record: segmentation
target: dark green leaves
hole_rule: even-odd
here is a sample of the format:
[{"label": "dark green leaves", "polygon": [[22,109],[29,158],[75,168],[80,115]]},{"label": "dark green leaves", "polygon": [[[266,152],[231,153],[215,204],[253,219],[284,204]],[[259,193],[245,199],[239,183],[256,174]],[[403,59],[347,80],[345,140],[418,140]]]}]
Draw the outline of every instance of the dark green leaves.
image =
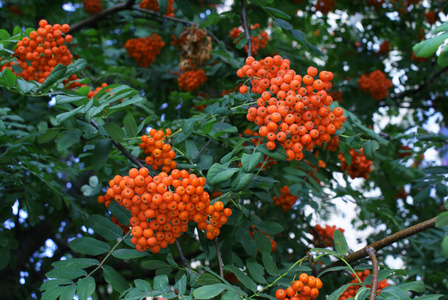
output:
[{"label": "dark green leaves", "polygon": [[103,268],[104,276],[105,281],[112,285],[113,288],[119,292],[122,292],[129,288],[129,285],[122,275],[113,268],[112,267],[107,265],[103,265],[102,268]]},{"label": "dark green leaves", "polygon": [[210,299],[218,295],[224,290],[226,289],[226,285],[221,283],[217,283],[217,284],[203,286],[196,289],[193,293],[194,297],[197,299]]},{"label": "dark green leaves", "polygon": [[77,290],[78,298],[81,300],[85,300],[93,294],[96,288],[96,284],[94,279],[93,278],[89,276],[78,280],[77,285]]},{"label": "dark green leaves", "polygon": [[223,268],[226,270],[233,273],[242,284],[249,289],[254,292],[257,290],[257,284],[247,275],[238,268],[235,266],[231,265],[227,265]]},{"label": "dark green leaves", "polygon": [[121,229],[118,225],[115,224],[107,218],[99,215],[91,215],[88,220],[86,225],[94,230],[96,233],[104,238],[109,241],[114,240],[115,240],[122,237],[123,233]]},{"label": "dark green leaves", "polygon": [[416,56],[421,57],[429,57],[429,56],[433,55],[440,45],[444,42],[447,37],[448,39],[448,32],[445,32],[445,33],[424,41],[417,44],[413,47],[413,50]]},{"label": "dark green leaves", "polygon": [[363,150],[366,157],[367,158],[371,160],[373,160],[375,156],[375,151],[379,149],[379,145],[377,141],[373,140],[369,140],[371,141],[364,142],[363,145]]},{"label": "dark green leaves", "polygon": [[435,226],[440,228],[448,225],[448,212],[444,212],[440,214],[437,217],[436,221]]},{"label": "dark green leaves", "polygon": [[72,267],[64,267],[62,268],[57,268],[50,271],[45,274],[48,278],[52,278],[67,279],[72,280],[70,279],[75,279],[79,277],[87,275],[86,271],[80,268]]},{"label": "dark green leaves", "polygon": [[334,245],[335,249],[340,255],[344,255],[348,250],[348,245],[343,234],[340,230],[336,230],[334,233]]},{"label": "dark green leaves", "polygon": [[82,135],[82,131],[75,129],[77,130],[72,130],[64,131],[66,132],[60,134],[61,136],[58,141],[57,146],[58,151],[63,151],[74,145],[78,143]]},{"label": "dark green leaves", "polygon": [[252,172],[257,166],[260,161],[262,157],[262,155],[260,152],[256,152],[251,154],[243,153],[241,160],[241,163],[244,171],[248,173]]},{"label": "dark green leaves", "polygon": [[284,20],[280,19],[276,19],[274,23],[276,25],[284,29],[290,30],[293,29],[293,26],[288,22]]},{"label": "dark green leaves", "polygon": [[276,147],[273,151],[268,150],[265,144],[261,144],[263,145],[258,146],[257,150],[264,154],[277,160],[285,160],[287,156],[286,157],[286,152],[284,148],[279,146],[280,147]]},{"label": "dark green leaves", "polygon": [[69,244],[70,248],[79,253],[84,254],[96,256],[107,252],[111,249],[109,245],[106,243],[95,239],[90,237],[83,237],[70,241]]},{"label": "dark green leaves", "polygon": [[117,249],[111,254],[115,257],[121,259],[130,259],[144,257],[150,255],[146,252],[137,251],[136,249]]},{"label": "dark green leaves", "polygon": [[236,168],[229,168],[222,165],[218,163],[214,163],[210,168],[207,174],[207,183],[211,185],[217,185],[226,181],[231,178],[233,174],[237,172],[239,170]]},{"label": "dark green leaves", "polygon": [[270,7],[266,6],[264,6],[263,9],[264,9],[273,15],[273,16],[285,19],[291,19],[291,17],[286,13],[282,11],[275,8]]},{"label": "dark green leaves", "polygon": [[123,120],[124,128],[125,126],[126,133],[128,137],[134,137],[138,135],[138,131],[137,129],[138,127],[133,115],[131,114],[127,114]]}]

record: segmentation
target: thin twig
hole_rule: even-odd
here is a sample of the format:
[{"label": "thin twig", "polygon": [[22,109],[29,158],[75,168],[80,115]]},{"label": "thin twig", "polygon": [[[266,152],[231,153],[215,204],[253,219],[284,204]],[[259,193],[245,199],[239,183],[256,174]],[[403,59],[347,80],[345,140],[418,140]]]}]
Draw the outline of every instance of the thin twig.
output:
[{"label": "thin twig", "polygon": [[[373,243],[345,257],[344,256],[344,260],[350,264],[368,256],[367,248],[372,248],[377,251],[394,243],[402,240],[406,238],[432,228],[435,226],[436,217],[433,218],[425,221],[400,231]],[[330,268],[344,265],[343,260],[339,260],[323,268],[319,269],[315,276]],[[321,276],[323,276],[331,272],[327,272]]]},{"label": "thin twig", "polygon": [[252,56],[252,42],[250,34],[250,30],[247,22],[246,9],[245,4],[245,0],[241,0],[241,13],[240,20],[243,27],[245,31],[247,40],[248,42],[248,52],[247,50],[248,56]]},{"label": "thin twig", "polygon": [[219,246],[219,244],[218,237],[215,237],[214,241],[215,243],[216,253],[218,260],[220,275],[223,279],[224,278],[223,265],[222,257],[221,252]]},{"label": "thin twig", "polygon": [[430,84],[438,77],[445,72],[448,71],[448,66],[441,69],[432,76],[426,80],[420,85],[415,89],[409,90],[407,90],[399,94],[392,97],[391,98],[395,100],[400,99],[402,99],[409,95],[418,93],[419,92],[423,90]]},{"label": "thin twig", "polygon": [[311,268],[314,273],[317,272],[317,269],[315,268],[314,261],[313,262],[314,258],[311,252],[308,252],[307,254],[307,258]]},{"label": "thin twig", "polygon": [[198,153],[197,158],[201,157],[200,156],[210,144],[212,140],[210,138],[207,142]]},{"label": "thin twig", "polygon": [[175,241],[180,257],[183,264],[186,268],[191,270],[191,267],[188,261],[184,255],[180,244],[178,240],[176,240],[176,243]]},{"label": "thin twig", "polygon": [[378,286],[378,261],[376,256],[376,252],[374,248],[370,247],[368,249],[367,247],[367,252],[369,255],[373,265],[372,280],[371,292],[370,295],[369,300],[376,300],[376,294]]},{"label": "thin twig", "polygon": [[[113,140],[112,141],[113,145],[119,150],[121,151],[123,155],[124,155],[132,162],[140,168],[143,168],[144,166],[137,157],[136,157],[132,154],[122,145],[117,141]],[[99,126],[92,118],[90,122],[98,131],[99,127]]]},{"label": "thin twig", "polygon": [[92,26],[100,21],[102,21],[108,16],[112,14],[116,13],[120,11],[127,10],[131,9],[136,0],[127,0],[126,2],[117,4],[102,11],[98,13],[71,26],[70,30],[70,34],[72,34],[86,27]]}]

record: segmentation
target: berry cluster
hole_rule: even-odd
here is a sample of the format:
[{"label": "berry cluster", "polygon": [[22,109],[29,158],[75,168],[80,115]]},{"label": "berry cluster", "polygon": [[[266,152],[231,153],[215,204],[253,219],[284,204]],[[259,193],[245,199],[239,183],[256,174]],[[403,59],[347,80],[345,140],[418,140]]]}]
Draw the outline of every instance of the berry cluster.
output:
[{"label": "berry cluster", "polygon": [[[131,212],[132,217],[130,221],[132,237],[131,242],[136,245],[136,250],[145,251],[149,249],[154,253],[158,253],[161,248],[165,248],[174,242],[184,232],[188,230],[188,224],[191,219],[197,223],[199,228],[208,226],[207,221],[208,215],[213,219],[209,222],[215,224],[217,214],[220,227],[228,220],[221,217],[221,212],[225,215],[231,215],[231,209],[225,209],[222,203],[218,201],[214,206],[210,204],[209,194],[202,189],[206,183],[205,178],[190,174],[185,170],[174,169],[169,176],[164,171],[153,177],[149,176],[149,170],[146,168],[134,169],[129,170],[129,176],[116,175],[109,183],[106,195],[98,197],[98,202],[103,203],[114,200]],[[216,236],[221,232],[212,225],[211,235]]]},{"label": "berry cluster", "polygon": [[[154,11],[159,12],[160,9],[159,8],[158,0],[141,0],[143,1],[139,4],[139,8],[150,10]],[[167,11],[165,15],[173,17],[174,15],[174,8],[173,3],[174,5],[174,0],[168,0]]]},{"label": "berry cluster", "polygon": [[357,178],[363,178],[368,179],[369,175],[372,171],[371,167],[372,165],[372,161],[366,158],[364,153],[362,148],[358,150],[350,149],[350,153],[352,160],[351,164],[349,167],[342,153],[339,154],[338,157],[341,161],[341,171],[347,171],[352,179]]},{"label": "berry cluster", "polygon": [[[362,286],[363,285],[352,285],[337,299],[339,300],[343,300],[355,297],[357,292]],[[360,278],[363,283],[370,274],[370,270],[365,270],[362,272],[357,272],[358,277]],[[386,278],[378,283],[378,287],[377,292],[379,293],[381,290],[389,285],[386,280]],[[353,273],[351,275],[354,279],[349,283],[359,283],[359,281]],[[371,285],[366,285],[366,287],[371,287]]]},{"label": "berry cluster", "polygon": [[[319,73],[319,79],[314,79],[318,74],[318,70],[312,66],[307,69],[307,75],[301,76],[291,69],[289,60],[277,55],[257,61],[252,57],[246,58],[246,65],[237,71],[237,75],[242,78],[246,76],[251,77],[252,92],[260,93],[261,97],[257,99],[257,107],[252,107],[248,109],[247,119],[260,126],[259,131],[260,136],[268,138],[266,145],[269,150],[274,150],[277,146],[276,142],[286,149],[287,160],[295,159],[300,161],[303,157],[302,149],[312,150],[315,145],[319,146],[330,141],[332,135],[341,128],[346,119],[343,115],[343,108],[335,107],[332,112],[329,107],[333,102],[332,97],[327,94],[326,90],[330,88],[333,76],[331,72],[323,71]],[[248,89],[244,84],[240,89],[241,94],[247,93]],[[300,87],[303,81],[306,87]],[[270,92],[265,90],[269,88]]]},{"label": "berry cluster", "polygon": [[380,44],[379,49],[377,53],[379,55],[387,55],[390,51],[390,45],[389,41],[385,40],[387,41],[384,41]]},{"label": "berry cluster", "polygon": [[149,136],[145,135],[141,136],[142,143],[139,144],[140,148],[144,151],[144,154],[148,155],[145,159],[145,163],[151,166],[153,170],[157,170],[161,167],[162,171],[168,173],[173,169],[177,168],[177,164],[174,160],[176,154],[169,143],[166,143],[166,138],[170,137],[171,133],[171,129],[166,129],[166,134],[161,130],[150,129]]},{"label": "berry cluster", "polygon": [[[93,98],[101,89],[108,86],[108,84],[106,83],[102,83],[100,87],[96,87],[95,90],[91,90],[89,91],[87,96],[89,99],[89,100]],[[83,85],[80,87],[87,87],[90,85]]]},{"label": "berry cluster", "polygon": [[101,2],[101,0],[83,0],[83,3],[85,11],[92,14],[96,14],[102,11],[103,9]]},{"label": "berry cluster", "polygon": [[[213,205],[209,205],[206,209],[204,213],[201,218],[195,216],[193,220],[198,224],[198,230],[206,230],[206,235],[207,239],[212,240],[220,234],[220,228],[227,222],[227,218],[231,216],[232,212],[230,208],[224,208],[222,201],[216,201]],[[207,217],[208,216],[211,218],[207,219]]]},{"label": "berry cluster", "polygon": [[181,75],[177,78],[179,89],[191,92],[198,89],[200,85],[202,85],[208,79],[206,75],[204,70],[200,69],[192,70],[187,71],[189,70],[180,69],[179,73],[177,73]]},{"label": "berry cluster", "polygon": [[314,226],[314,230],[310,230],[310,232],[313,236],[313,243],[315,247],[332,247],[334,242],[334,233],[336,230],[340,230],[343,234],[344,230],[344,229],[340,228],[336,228],[335,224],[331,227],[327,225],[323,228],[322,226],[318,225]]},{"label": "berry cluster", "polygon": [[388,93],[388,89],[393,86],[391,80],[387,79],[385,74],[379,70],[376,70],[368,74],[362,74],[358,81],[361,91],[362,89],[365,93],[369,93],[374,99],[381,100],[387,97]]},{"label": "berry cluster", "polygon": [[[66,34],[70,31],[70,26],[66,24],[61,25],[57,24],[52,26],[44,19],[39,22],[39,29],[30,32],[29,37],[25,37],[20,41],[18,41],[14,56],[18,57],[19,66],[23,71],[18,75],[27,81],[34,80],[43,83],[57,64],[69,65],[72,61],[73,57],[64,42],[70,43],[73,39],[72,35]],[[76,75],[73,75],[69,80],[76,80]],[[79,86],[82,84],[78,82],[73,86]]]},{"label": "berry cluster", "polygon": [[250,233],[251,237],[254,238],[254,230],[256,230],[263,234],[267,237],[268,237],[271,242],[272,247],[271,250],[272,253],[275,252],[277,245],[277,244],[269,235],[262,231],[258,229],[257,230],[253,224],[252,227],[252,228],[249,233]]},{"label": "berry cluster", "polygon": [[124,47],[127,51],[129,56],[135,59],[139,66],[146,68],[150,65],[154,63],[156,56],[161,53],[161,48],[165,46],[165,44],[160,36],[153,32],[152,37],[130,39],[125,43]]},{"label": "berry cluster", "polygon": [[[15,72],[14,71],[12,67],[13,65],[17,65],[18,64],[12,61],[11,61],[7,63],[2,65],[1,62],[0,63],[0,72],[1,72],[6,69],[10,69],[14,74],[19,75]],[[0,61],[2,60],[1,56],[0,58]]]},{"label": "berry cluster", "polygon": [[432,25],[439,19],[438,14],[436,14],[436,12],[431,10],[431,11],[426,12],[424,15],[426,22]]},{"label": "berry cluster", "polygon": [[[265,31],[261,30],[259,35],[251,37],[252,45],[252,54],[255,55],[257,54],[259,49],[261,49],[265,48],[268,43],[269,39],[268,35]],[[230,33],[231,38],[233,39],[235,44],[236,44],[242,39],[236,39],[241,35],[242,31],[242,30],[236,27],[234,27]],[[253,30],[260,27],[261,26],[257,23],[250,27],[250,30]],[[246,44],[245,48],[247,54],[248,51],[248,46]]]},{"label": "berry cluster", "polygon": [[273,198],[274,203],[278,206],[282,207],[283,211],[287,211],[291,210],[293,205],[294,205],[298,198],[297,196],[293,195],[289,192],[289,187],[285,185],[281,188],[280,189],[280,193],[281,193],[279,197],[275,196]]},{"label": "berry cluster", "polygon": [[320,11],[323,15],[327,15],[329,12],[333,10],[337,2],[336,0],[318,0],[314,7],[315,7],[316,11]]},{"label": "berry cluster", "polygon": [[285,289],[278,289],[275,295],[277,299],[281,300],[285,299],[286,300],[292,299],[297,300],[311,300],[317,298],[319,294],[319,289],[323,288],[323,284],[320,279],[313,276],[309,276],[309,275],[305,273],[301,273],[299,276],[299,280],[294,281],[293,284],[284,290]]},{"label": "berry cluster", "polygon": [[383,6],[381,5],[383,5],[385,1],[383,0],[369,0],[369,4],[375,7],[375,9],[377,9],[381,7]]},{"label": "berry cluster", "polygon": [[327,144],[325,149],[332,152],[337,152],[335,151],[339,150],[339,137],[337,136],[333,136]]}]

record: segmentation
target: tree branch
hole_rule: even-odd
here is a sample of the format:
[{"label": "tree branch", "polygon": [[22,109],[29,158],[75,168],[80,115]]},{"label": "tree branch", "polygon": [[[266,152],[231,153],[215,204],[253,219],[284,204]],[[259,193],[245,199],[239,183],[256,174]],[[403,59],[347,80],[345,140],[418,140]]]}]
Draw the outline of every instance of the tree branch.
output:
[{"label": "tree branch", "polygon": [[392,97],[391,98],[395,100],[402,99],[410,95],[415,94],[423,90],[438,77],[445,72],[448,71],[448,66],[441,69],[432,76],[426,80],[420,85],[415,89],[409,90],[407,90],[399,94]]},{"label": "tree branch", "polygon": [[176,238],[176,246],[177,248],[182,262],[186,268],[191,270],[191,267],[188,261],[184,255],[180,244],[178,240]]},{"label": "tree branch", "polygon": [[221,252],[219,246],[219,244],[218,237],[215,237],[214,241],[215,243],[216,253],[218,260],[220,275],[223,279],[224,278],[223,265],[222,257]]},{"label": "tree branch", "polygon": [[[133,155],[123,146],[118,142],[114,140],[112,140],[112,142],[116,148],[122,152],[128,159],[140,168],[143,168],[144,166],[140,161],[138,158]],[[99,127],[99,126],[92,118],[90,122],[98,131]]]},{"label": "tree branch", "polygon": [[[343,258],[345,261],[350,264],[368,256],[367,249],[372,248],[377,251],[390,245],[396,242],[404,239],[411,236],[427,230],[433,228],[437,217],[433,218],[425,221],[418,224],[405,229],[373,243]],[[318,270],[317,275],[330,268],[344,265],[344,261],[340,260]],[[323,276],[329,273],[331,273],[327,271]]]},{"label": "tree branch", "polygon": [[252,56],[252,42],[250,34],[250,30],[247,22],[246,9],[245,4],[245,0],[242,0],[240,1],[241,5],[241,13],[240,20],[243,27],[246,33],[246,37],[248,42],[248,50],[247,52],[248,56]]},{"label": "tree branch", "polygon": [[201,149],[198,153],[198,154],[199,155],[195,156],[199,158],[200,156],[210,144],[212,140],[210,138],[207,142]]},{"label": "tree branch", "polygon": [[369,255],[373,265],[372,280],[371,292],[370,295],[369,300],[375,300],[376,298],[376,294],[378,287],[378,261],[376,255],[376,251],[372,247],[368,247],[367,250],[367,252]]},{"label": "tree branch", "polygon": [[89,18],[83,20],[71,26],[69,33],[72,34],[86,27],[89,27],[99,22],[99,21],[103,21],[106,17],[112,14],[116,13],[120,11],[127,10],[131,9],[136,0],[127,0],[126,2],[117,4],[89,17]]}]

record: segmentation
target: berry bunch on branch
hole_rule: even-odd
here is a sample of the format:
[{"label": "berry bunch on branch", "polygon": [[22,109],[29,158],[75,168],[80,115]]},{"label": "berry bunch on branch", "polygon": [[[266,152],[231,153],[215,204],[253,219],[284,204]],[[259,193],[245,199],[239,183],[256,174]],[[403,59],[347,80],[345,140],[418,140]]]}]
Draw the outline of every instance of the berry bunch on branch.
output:
[{"label": "berry bunch on branch", "polygon": [[[23,71],[18,75],[28,81],[34,80],[43,83],[57,64],[62,64],[66,66],[72,63],[73,56],[70,51],[64,43],[71,43],[73,39],[72,35],[66,34],[70,31],[70,26],[66,24],[61,25],[59,24],[51,25],[44,19],[39,22],[39,28],[35,31],[29,32],[29,37],[25,37],[20,41],[17,42],[17,46],[14,53],[18,60],[19,66]],[[69,87],[71,88],[82,85],[78,81]],[[69,80],[77,80],[76,75],[72,75]],[[64,84],[68,82],[67,79]]]},{"label": "berry bunch on branch", "polygon": [[273,198],[274,203],[278,206],[282,207],[283,211],[287,211],[291,210],[293,206],[296,202],[298,198],[297,196],[293,195],[289,192],[289,187],[285,185],[281,188],[280,189],[280,193],[281,193],[279,197],[275,196]]},{"label": "berry bunch on branch", "polygon": [[388,89],[393,86],[391,80],[387,79],[385,74],[379,70],[376,70],[368,74],[362,74],[358,81],[360,89],[364,91],[365,93],[369,93],[373,98],[377,100],[381,100],[387,97],[388,93]]},{"label": "berry bunch on branch", "polygon": [[[339,107],[329,108],[333,101],[332,97],[325,92],[331,87],[332,73],[327,71],[318,72],[317,68],[309,67],[303,77],[290,68],[290,61],[277,55],[257,61],[252,57],[248,57],[244,66],[237,71],[237,75],[242,78],[246,76],[251,78],[252,92],[262,94],[257,100],[257,107],[249,107],[246,118],[260,127],[258,131],[261,137],[267,137],[266,147],[270,150],[274,150],[279,143],[286,151],[287,160],[302,160],[304,155],[301,151],[305,148],[311,152],[315,145],[319,146],[328,143],[337,130],[341,128],[346,119],[343,115],[343,109]],[[240,88],[240,92],[244,94],[248,92],[248,87],[244,85]],[[313,78],[318,75],[318,79]]]},{"label": "berry bunch on branch", "polygon": [[318,0],[315,5],[314,8],[315,6],[316,11],[320,11],[323,15],[327,15],[330,11],[334,10],[334,8],[337,2],[336,0]]},{"label": "berry bunch on branch", "polygon": [[[339,300],[343,300],[351,298],[353,298],[356,296],[357,292],[362,286],[363,285],[352,285],[337,299]],[[357,272],[357,276],[360,278],[362,283],[364,283],[365,279],[371,274],[370,270],[365,270],[362,272]],[[378,283],[377,293],[379,293],[381,290],[389,285],[386,280],[386,278]],[[354,279],[349,283],[360,283],[360,281],[356,278],[355,274],[351,273],[351,277]],[[371,287],[371,285],[366,285],[366,287]]]},{"label": "berry bunch on branch", "polygon": [[[268,35],[265,31],[261,30],[260,29],[260,34],[251,37],[252,45],[252,54],[254,55],[258,54],[258,50],[261,49],[265,48],[268,43],[269,39]],[[240,37],[242,32],[243,32],[241,28],[234,27],[230,33],[231,38],[234,40],[234,44],[236,44],[244,37],[238,38],[239,37]],[[254,30],[260,27],[261,26],[257,23],[250,27],[250,30]],[[248,46],[246,44],[245,48],[247,54],[248,51]]]},{"label": "berry bunch on branch", "polygon": [[372,161],[366,158],[362,148],[358,150],[350,149],[350,153],[352,161],[350,167],[347,163],[343,154],[341,153],[337,156],[341,161],[341,171],[345,171],[349,174],[352,179],[357,178],[363,178],[368,179],[369,175],[372,171]]},{"label": "berry bunch on branch", "polygon": [[167,143],[167,138],[169,138],[171,134],[171,130],[166,128],[165,133],[163,130],[159,130],[151,129],[149,135],[145,135],[141,136],[142,143],[139,144],[140,148],[143,150],[145,155],[149,155],[145,159],[145,163],[150,166],[156,171],[161,168],[163,172],[169,173],[173,169],[177,168],[177,163],[174,161],[176,154],[169,143]]},{"label": "berry bunch on branch", "polygon": [[101,0],[83,0],[84,10],[89,13],[94,14],[96,14],[102,11],[103,9],[101,2]]},{"label": "berry bunch on branch", "polygon": [[208,77],[206,76],[205,71],[201,69],[191,70],[180,69],[178,73],[179,76],[177,80],[178,82],[179,89],[191,92],[198,89],[203,83],[207,81]]},{"label": "berry bunch on branch", "polygon": [[139,66],[146,68],[154,63],[156,56],[160,54],[162,49],[165,45],[161,37],[157,33],[153,33],[151,37],[130,39],[125,43],[124,47],[127,51],[129,56],[135,59]]},{"label": "berry bunch on branch", "polygon": [[310,232],[313,236],[313,244],[315,247],[319,247],[323,248],[328,247],[332,247],[334,242],[334,233],[337,229],[343,233],[344,229],[340,228],[336,228],[335,224],[331,227],[327,225],[323,227],[318,224],[314,228],[314,230],[310,230]]},{"label": "berry bunch on branch", "polygon": [[[142,0],[139,4],[139,8],[150,10],[154,11],[159,12],[160,9],[159,8],[158,0]],[[174,0],[168,0],[167,11],[165,14],[167,16],[173,17],[174,15]]]},{"label": "berry bunch on branch", "polygon": [[311,300],[317,298],[319,294],[319,290],[323,287],[322,281],[318,278],[309,275],[305,273],[301,273],[299,276],[299,279],[293,282],[292,285],[285,289],[278,289],[275,294],[276,298],[280,300],[287,300],[291,299],[298,300]]}]

